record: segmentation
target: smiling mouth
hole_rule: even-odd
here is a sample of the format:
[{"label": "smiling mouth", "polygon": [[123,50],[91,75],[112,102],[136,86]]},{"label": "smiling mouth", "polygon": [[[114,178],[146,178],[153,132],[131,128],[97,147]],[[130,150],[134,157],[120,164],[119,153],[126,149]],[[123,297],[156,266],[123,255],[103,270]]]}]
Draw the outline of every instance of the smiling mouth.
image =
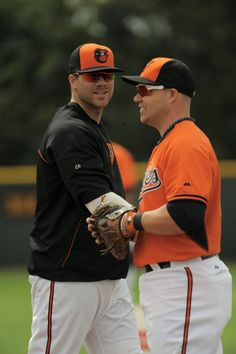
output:
[{"label": "smiling mouth", "polygon": [[95,92],[94,93],[94,94],[99,95],[104,95],[108,93],[108,91],[97,91]]},{"label": "smiling mouth", "polygon": [[139,109],[141,113],[144,109],[144,107],[140,106]]}]

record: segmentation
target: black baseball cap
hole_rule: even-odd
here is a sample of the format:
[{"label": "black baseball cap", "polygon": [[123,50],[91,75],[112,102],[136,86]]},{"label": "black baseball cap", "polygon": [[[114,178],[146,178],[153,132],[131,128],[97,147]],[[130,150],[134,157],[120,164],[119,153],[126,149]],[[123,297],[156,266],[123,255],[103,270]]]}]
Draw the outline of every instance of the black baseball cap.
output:
[{"label": "black baseball cap", "polygon": [[113,51],[109,47],[102,45],[94,43],[85,43],[76,48],[72,53],[69,60],[69,73],[86,73],[103,71],[114,72],[119,72],[124,70],[114,66],[114,58]]},{"label": "black baseball cap", "polygon": [[154,86],[158,85],[162,85],[166,88],[175,88],[180,92],[190,97],[193,97],[195,93],[195,83],[193,74],[189,67],[185,64],[179,60],[170,58],[157,57],[148,62],[144,69],[139,76],[122,76],[122,79],[128,83],[134,85],[138,85],[138,84]]}]

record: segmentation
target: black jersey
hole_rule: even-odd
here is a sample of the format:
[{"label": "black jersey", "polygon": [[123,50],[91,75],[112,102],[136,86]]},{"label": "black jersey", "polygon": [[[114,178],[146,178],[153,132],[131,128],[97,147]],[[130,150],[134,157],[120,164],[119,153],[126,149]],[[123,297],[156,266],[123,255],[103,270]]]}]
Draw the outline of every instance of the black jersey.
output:
[{"label": "black jersey", "polygon": [[102,123],[98,124],[87,115],[79,105],[70,103],[57,111],[43,137],[38,151],[37,174],[37,202],[34,228],[30,237],[31,255],[28,270],[31,275],[38,275],[49,280],[66,281],[93,281],[126,277],[128,269],[128,257],[122,261],[116,260],[110,253],[104,256],[100,256],[100,250],[105,246],[97,245],[87,229],[86,219],[90,214],[84,204],[104,194],[112,191],[124,198],[124,191],[119,171],[110,140],[104,128]]}]

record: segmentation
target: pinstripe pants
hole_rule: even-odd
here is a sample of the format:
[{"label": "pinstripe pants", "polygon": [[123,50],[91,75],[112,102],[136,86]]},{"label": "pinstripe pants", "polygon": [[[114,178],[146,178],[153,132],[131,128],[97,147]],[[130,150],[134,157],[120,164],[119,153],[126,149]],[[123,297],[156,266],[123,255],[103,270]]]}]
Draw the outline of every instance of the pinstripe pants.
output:
[{"label": "pinstripe pants", "polygon": [[143,274],[140,278],[140,303],[143,310],[147,329],[147,338],[152,354],[222,354],[223,350],[221,342],[221,335],[225,326],[231,317],[232,295],[232,283],[231,276],[228,269],[218,256],[215,256],[203,261],[200,257],[186,261],[171,262],[170,268],[162,269],[157,265],[152,265],[153,271]]}]

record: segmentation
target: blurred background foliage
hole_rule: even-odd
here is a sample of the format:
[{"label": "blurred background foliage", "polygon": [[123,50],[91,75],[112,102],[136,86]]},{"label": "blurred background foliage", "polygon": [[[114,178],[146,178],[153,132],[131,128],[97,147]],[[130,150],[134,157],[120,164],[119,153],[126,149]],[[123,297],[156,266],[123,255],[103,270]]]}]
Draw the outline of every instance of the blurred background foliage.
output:
[{"label": "blurred background foliage", "polygon": [[[197,93],[193,101],[192,114],[197,120],[198,124],[207,134],[211,140],[219,158],[231,159],[236,157],[235,137],[236,127],[235,73],[236,35],[235,16],[236,2],[232,0],[147,0],[143,1],[127,0],[44,0],[37,1],[26,0],[0,0],[0,125],[0,165],[27,164],[34,164],[39,140],[51,117],[57,108],[67,103],[70,97],[69,86],[67,79],[67,67],[69,55],[75,47],[86,42],[93,42],[108,45],[113,49],[116,57],[116,65],[125,69],[127,74],[137,74],[151,58],[158,56],[175,57],[187,63],[192,69],[195,75],[197,84]],[[118,77],[116,81],[116,90],[112,101],[104,113],[104,118],[108,125],[111,138],[128,147],[134,154],[137,160],[146,160],[159,137],[158,132],[153,129],[140,124],[138,110],[133,102],[134,88],[126,84]]]}]

